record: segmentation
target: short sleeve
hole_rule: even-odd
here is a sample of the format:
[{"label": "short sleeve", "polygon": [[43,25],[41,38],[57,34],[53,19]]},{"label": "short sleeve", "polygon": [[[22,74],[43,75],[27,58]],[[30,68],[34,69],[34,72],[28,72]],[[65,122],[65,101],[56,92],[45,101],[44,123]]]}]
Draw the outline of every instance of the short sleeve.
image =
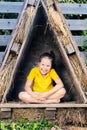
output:
[{"label": "short sleeve", "polygon": [[56,69],[52,69],[51,72],[51,78],[54,80],[58,78],[59,76],[55,70]]},{"label": "short sleeve", "polygon": [[27,77],[28,80],[34,80],[35,76],[35,70],[37,69],[34,68],[32,69],[31,70]]}]

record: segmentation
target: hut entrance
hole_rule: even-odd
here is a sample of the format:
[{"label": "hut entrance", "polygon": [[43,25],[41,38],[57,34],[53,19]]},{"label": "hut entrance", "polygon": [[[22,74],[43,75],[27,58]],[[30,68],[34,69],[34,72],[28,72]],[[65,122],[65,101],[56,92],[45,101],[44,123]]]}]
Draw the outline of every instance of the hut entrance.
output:
[{"label": "hut entrance", "polygon": [[25,84],[26,78],[31,68],[37,65],[38,61],[38,58],[40,54],[44,52],[48,52],[52,50],[55,54],[56,60],[56,64],[55,68],[56,70],[63,82],[67,93],[63,99],[62,98],[61,102],[74,101],[78,101],[80,100],[80,96],[78,92],[75,87],[74,83],[72,81],[72,77],[69,72],[67,68],[66,62],[64,58],[62,57],[60,49],[58,45],[59,44],[52,29],[51,28],[49,23],[48,25],[47,16],[42,5],[38,9],[34,23],[33,28],[33,32],[32,30],[31,35],[32,36],[28,35],[29,38],[27,38],[22,54],[18,63],[17,66],[10,88],[6,96],[6,100],[9,102],[10,101],[19,101],[18,97],[18,93],[23,90],[24,90],[24,86]]}]

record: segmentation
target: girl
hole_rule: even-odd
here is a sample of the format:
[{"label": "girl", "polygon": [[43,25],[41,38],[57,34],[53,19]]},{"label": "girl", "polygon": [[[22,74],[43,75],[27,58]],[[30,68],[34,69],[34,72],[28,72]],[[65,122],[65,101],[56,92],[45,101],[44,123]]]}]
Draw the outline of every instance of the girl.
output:
[{"label": "girl", "polygon": [[[56,72],[52,67],[52,66],[54,62],[54,58],[52,54],[47,52],[45,53],[44,53],[40,56],[39,61],[38,67],[36,67],[32,69],[27,77],[27,79],[24,89],[25,87],[25,91],[24,92],[20,92],[19,95],[19,99],[26,103],[59,103],[61,98],[64,97],[64,96],[66,92],[63,84],[61,80]],[[55,86],[53,86],[53,81],[55,82]]]}]

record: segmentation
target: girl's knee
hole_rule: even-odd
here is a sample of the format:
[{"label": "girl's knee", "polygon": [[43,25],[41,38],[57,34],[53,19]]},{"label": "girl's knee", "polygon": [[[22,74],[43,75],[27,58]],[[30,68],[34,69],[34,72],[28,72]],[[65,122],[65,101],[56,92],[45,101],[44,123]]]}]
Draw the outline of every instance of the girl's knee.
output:
[{"label": "girl's knee", "polygon": [[20,92],[18,96],[20,98],[18,99],[29,98],[30,97],[28,93],[26,92]]},{"label": "girl's knee", "polygon": [[20,92],[18,95],[19,99],[23,99],[22,98],[24,94],[23,93],[25,92]]},{"label": "girl's knee", "polygon": [[66,92],[65,88],[62,88],[62,92],[64,96],[66,93]]},{"label": "girl's knee", "polygon": [[63,96],[67,93],[66,92],[65,88],[61,88],[60,91],[60,98],[65,97]]},{"label": "girl's knee", "polygon": [[30,97],[30,95],[26,92],[20,92],[18,96],[20,100],[26,103],[29,103]]}]

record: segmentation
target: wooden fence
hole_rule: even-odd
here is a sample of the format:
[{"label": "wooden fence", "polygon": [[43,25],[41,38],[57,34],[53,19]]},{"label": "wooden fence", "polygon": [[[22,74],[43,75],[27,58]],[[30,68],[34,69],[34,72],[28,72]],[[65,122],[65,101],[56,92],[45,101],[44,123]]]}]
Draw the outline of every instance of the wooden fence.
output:
[{"label": "wooden fence", "polygon": [[[17,23],[17,20],[18,16],[21,12],[22,6],[23,6],[23,2],[0,2],[0,48],[4,47],[3,51],[1,48],[0,51],[0,62],[1,64],[4,55],[6,46],[8,45],[10,40],[12,31],[14,30]],[[57,5],[60,7],[60,8],[62,12],[65,16],[70,15],[85,15],[83,16],[87,15],[87,4],[75,4],[61,3]],[[66,19],[67,22],[71,31],[72,32],[73,32],[77,31],[78,32],[87,30],[87,19]],[[71,34],[73,34],[73,38],[74,38],[77,44],[77,46],[79,46],[83,45],[84,41],[87,40],[87,36],[82,36],[77,33],[75,36],[73,33]],[[9,13],[11,17],[12,15],[10,14],[14,14],[14,17],[16,14],[16,17],[7,18]],[[84,52],[81,52],[83,59],[85,59],[85,57]],[[29,3],[32,4],[34,0],[29,0]],[[9,32],[5,30],[10,30],[10,34],[7,33]],[[3,19],[2,17],[3,15]],[[2,34],[3,32],[3,36]]]}]

